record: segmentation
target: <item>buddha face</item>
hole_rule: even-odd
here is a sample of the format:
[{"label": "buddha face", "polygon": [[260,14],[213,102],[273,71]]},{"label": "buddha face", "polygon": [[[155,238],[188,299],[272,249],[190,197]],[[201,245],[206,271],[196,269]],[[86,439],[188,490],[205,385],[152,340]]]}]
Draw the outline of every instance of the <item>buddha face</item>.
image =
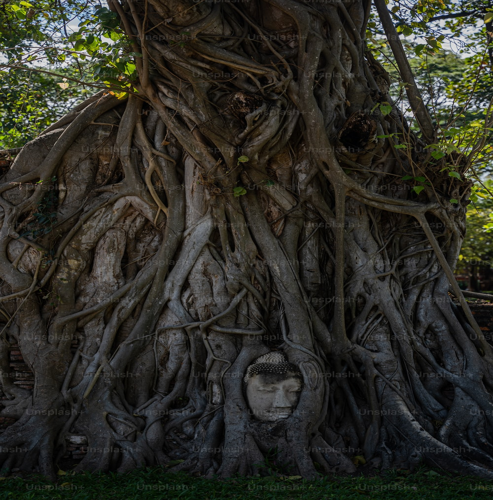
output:
[{"label": "buddha face", "polygon": [[288,372],[283,374],[262,372],[250,377],[247,382],[246,394],[248,403],[255,417],[261,421],[271,422],[287,418],[291,415],[298,402],[302,386],[299,374],[292,372]]}]

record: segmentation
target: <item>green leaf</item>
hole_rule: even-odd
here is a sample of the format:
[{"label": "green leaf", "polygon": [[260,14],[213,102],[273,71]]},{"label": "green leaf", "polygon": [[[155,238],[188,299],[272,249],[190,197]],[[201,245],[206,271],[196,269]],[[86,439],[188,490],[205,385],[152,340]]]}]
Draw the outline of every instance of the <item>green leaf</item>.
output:
[{"label": "green leaf", "polygon": [[110,31],[108,35],[111,40],[116,42],[116,41],[120,40],[123,36],[123,35],[118,33],[114,31]]},{"label": "green leaf", "polygon": [[131,63],[127,63],[125,69],[125,73],[129,75],[131,75],[135,72],[136,68],[135,64]]},{"label": "green leaf", "polygon": [[96,16],[100,17],[106,15],[110,15],[113,13],[108,9],[109,8],[103,7],[99,9],[95,12],[95,13]]},{"label": "green leaf", "polygon": [[268,187],[273,186],[275,184],[274,181],[273,181],[269,179],[270,180],[267,180],[265,185]]},{"label": "green leaf", "polygon": [[484,20],[485,24],[493,22],[493,12],[490,12],[485,15]]},{"label": "green leaf", "polygon": [[[167,467],[171,467],[179,464],[184,462],[184,460],[172,460],[166,464]],[[139,415],[134,415],[137,416]]]},{"label": "green leaf", "polygon": [[461,129],[454,127],[449,128],[451,129],[446,130],[446,133],[449,135],[456,135],[461,132]]},{"label": "green leaf", "polygon": [[366,460],[365,460],[364,456],[360,455],[356,455],[358,456],[354,456],[352,460],[355,465],[364,465],[366,464]]},{"label": "green leaf", "polygon": [[459,203],[457,199],[453,198],[454,199],[450,199],[450,203],[454,204],[458,204]]},{"label": "green leaf", "polygon": [[238,162],[242,163],[250,161],[248,160],[250,159],[246,156],[241,156],[238,158]]},{"label": "green leaf", "polygon": [[418,194],[419,194],[425,189],[424,186],[416,186],[412,188],[414,189],[413,190]]},{"label": "green leaf", "polygon": [[433,476],[439,476],[440,474],[434,471],[429,471],[425,473],[425,475],[430,477]]},{"label": "green leaf", "polygon": [[433,151],[431,154],[432,157],[437,160],[443,158],[445,155],[446,154],[441,151]]},{"label": "green leaf", "polygon": [[426,182],[426,178],[421,176],[419,177],[415,177],[414,179],[419,182]]},{"label": "green leaf", "polygon": [[247,190],[243,187],[236,187],[233,189],[233,193],[235,197],[238,197],[247,194]]},{"label": "green leaf", "polygon": [[410,176],[408,175],[403,177],[402,176],[402,180],[407,181],[405,180],[410,180],[414,179],[413,176]]},{"label": "green leaf", "polygon": [[384,116],[389,115],[392,110],[392,106],[389,104],[381,104],[379,108],[381,112]]},{"label": "green leaf", "polygon": [[449,176],[456,178],[459,180],[462,180],[460,174],[458,172],[454,171],[450,171],[449,174]]}]

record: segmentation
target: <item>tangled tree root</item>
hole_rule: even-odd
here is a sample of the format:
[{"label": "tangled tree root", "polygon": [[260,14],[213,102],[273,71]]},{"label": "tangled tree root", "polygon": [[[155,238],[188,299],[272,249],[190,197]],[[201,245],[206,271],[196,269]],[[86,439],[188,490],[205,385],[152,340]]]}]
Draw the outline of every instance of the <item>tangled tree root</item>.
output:
[{"label": "tangled tree root", "polygon": [[[153,1],[146,3],[109,1],[137,51],[138,82],[126,102],[106,93],[91,98],[20,151],[0,183],[0,293],[2,326],[1,381],[6,400],[2,413],[19,419],[0,436],[1,468],[38,470],[52,478],[65,450],[65,436],[74,433],[87,436],[87,453],[77,469],[125,472],[146,465],[180,463],[171,470],[211,476],[288,473],[315,479],[319,474],[354,473],[354,455],[377,467],[413,467],[423,460],[446,471],[493,478],[492,353],[451,274],[460,252],[469,184],[439,174],[447,158],[436,161],[420,153],[433,135],[419,95],[409,95],[422,135],[413,134],[396,107],[384,115],[378,112],[379,102],[392,102],[378,64],[364,49],[365,18],[363,1],[321,5],[290,0],[271,0],[246,7],[225,3]],[[244,377],[249,364],[270,351],[282,351],[301,373],[303,386],[296,408],[286,420],[262,423],[253,415],[245,397]],[[7,369],[5,353],[15,341],[36,378],[32,392],[17,389]],[[412,189],[398,190],[403,177],[423,171],[434,187],[416,195]],[[39,206],[51,207],[49,228],[39,229]],[[184,29],[191,35],[185,44],[168,43]],[[386,27],[390,18],[378,0],[379,13]],[[458,192],[459,205],[448,203],[450,190]],[[395,43],[393,49],[400,68],[403,55]],[[450,285],[461,304],[451,304]]]}]

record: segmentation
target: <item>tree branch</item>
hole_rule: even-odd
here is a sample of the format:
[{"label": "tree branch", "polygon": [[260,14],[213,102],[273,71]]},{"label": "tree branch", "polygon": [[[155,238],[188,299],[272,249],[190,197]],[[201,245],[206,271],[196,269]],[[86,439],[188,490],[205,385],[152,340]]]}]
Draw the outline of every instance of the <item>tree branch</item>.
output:
[{"label": "tree branch", "polygon": [[413,112],[417,120],[420,129],[424,137],[429,143],[433,143],[435,138],[435,132],[431,117],[426,107],[423,102],[406,55],[386,5],[385,0],[374,0],[380,19],[390,45],[398,66],[401,77],[406,84],[405,86],[407,95]]},{"label": "tree branch", "polygon": [[456,13],[446,14],[432,17],[429,21],[445,20],[448,19],[464,17],[470,16],[475,14],[479,12],[476,10],[472,10],[474,11],[463,11]]}]

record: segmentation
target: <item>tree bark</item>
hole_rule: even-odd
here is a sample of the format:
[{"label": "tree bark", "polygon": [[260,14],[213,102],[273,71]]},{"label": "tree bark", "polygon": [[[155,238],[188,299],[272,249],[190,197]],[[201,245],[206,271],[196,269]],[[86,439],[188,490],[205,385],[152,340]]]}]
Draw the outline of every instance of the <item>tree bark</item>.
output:
[{"label": "tree bark", "polygon": [[[16,342],[36,379],[33,391],[20,390],[6,371],[4,346],[0,377],[4,396],[2,415],[18,419],[0,437],[0,467],[38,470],[53,478],[69,433],[87,435],[88,448],[78,470],[124,470],[182,460],[174,469],[223,476],[290,472],[310,479],[322,474],[356,471],[352,458],[362,455],[372,467],[412,468],[421,461],[454,472],[492,478],[493,452],[493,354],[452,276],[465,230],[465,216],[470,183],[446,175],[446,158],[434,160],[426,146],[436,140],[432,122],[414,85],[409,97],[423,135],[413,131],[388,94],[389,77],[364,44],[370,5],[366,1],[320,2],[281,0],[222,2],[110,0],[109,7],[117,13],[138,57],[139,79],[127,101],[108,94],[92,98],[22,149],[0,183],[0,292],[3,346]],[[291,417],[271,424],[253,418],[245,397],[243,377],[252,361],[271,351],[281,351],[303,374],[303,391]],[[406,177],[426,176],[428,183],[420,193]],[[394,43],[399,67],[410,70],[400,44]],[[391,20],[384,4],[376,5],[386,27]],[[449,286],[461,302],[457,306],[449,297]],[[391,113],[380,111],[391,102]]]}]

